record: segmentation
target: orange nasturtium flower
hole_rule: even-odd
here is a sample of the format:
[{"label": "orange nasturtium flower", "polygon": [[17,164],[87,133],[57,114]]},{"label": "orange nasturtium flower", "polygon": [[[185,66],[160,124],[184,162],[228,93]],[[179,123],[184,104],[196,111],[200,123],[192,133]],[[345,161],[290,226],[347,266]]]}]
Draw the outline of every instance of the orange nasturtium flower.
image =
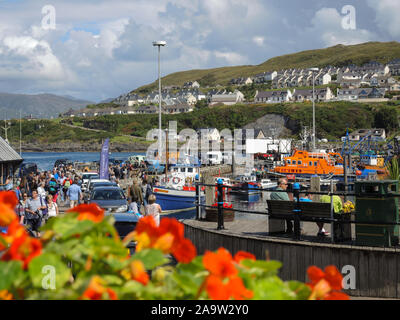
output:
[{"label": "orange nasturtium flower", "polygon": [[342,283],[343,277],[335,266],[330,266],[326,267],[324,271],[319,268],[315,266],[310,266],[307,271],[310,282],[306,284],[311,288],[312,292],[308,300],[349,300],[349,296],[346,294],[339,291],[342,289]]},{"label": "orange nasturtium flower", "polygon": [[13,300],[13,295],[9,292],[6,290],[0,290],[0,300]]},{"label": "orange nasturtium flower", "polygon": [[[241,278],[237,276],[238,272],[235,265],[235,261],[229,251],[223,248],[219,248],[216,253],[207,251],[203,257],[203,264],[210,274],[205,281],[205,287],[210,298],[214,300],[226,300],[231,298],[239,300],[245,299],[249,299],[253,297],[253,292],[249,290],[245,287]],[[240,257],[253,258],[250,256],[241,253],[235,257],[240,261],[241,261]]]},{"label": "orange nasturtium flower", "polygon": [[18,199],[14,191],[4,191],[0,192],[0,203],[4,204],[10,208],[10,209],[14,209],[18,203]]},{"label": "orange nasturtium flower", "polygon": [[203,263],[205,267],[211,274],[221,278],[236,276],[238,272],[234,264],[234,261],[229,251],[224,248],[219,248],[216,253],[208,251],[204,254],[203,259]]},{"label": "orange nasturtium flower", "polygon": [[26,235],[21,236],[21,237],[13,239],[13,241],[8,249],[4,254],[1,259],[2,261],[18,260],[23,262],[23,267],[26,271],[31,260],[37,256],[41,255],[42,247],[42,243],[37,239],[29,237]]},{"label": "orange nasturtium flower", "polygon": [[149,280],[149,276],[145,269],[145,268],[143,264],[140,260],[135,260],[131,263],[130,267],[132,278],[132,279],[141,283],[144,285],[146,285],[147,284]]},{"label": "orange nasturtium flower", "polygon": [[88,287],[80,298],[80,299],[99,300],[107,299],[110,300],[118,300],[118,298],[115,292],[111,289],[104,286],[104,281],[98,276],[94,276],[91,280]]},{"label": "orange nasturtium flower", "polygon": [[171,253],[179,262],[188,263],[194,259],[196,255],[196,249],[190,240],[184,238],[184,229],[183,225],[175,219],[165,218],[161,219],[160,226],[157,227],[155,220],[152,216],[147,216],[140,219],[136,227],[135,231],[130,234],[125,238],[124,242],[131,239],[131,238],[137,241],[136,251],[140,252],[141,250],[149,248],[159,249],[165,254]]},{"label": "orange nasturtium flower", "polygon": [[72,212],[78,213],[78,220],[89,220],[94,222],[97,223],[102,221],[104,217],[104,210],[100,208],[97,204],[93,203],[91,204],[82,204],[75,207],[67,211],[67,213]]},{"label": "orange nasturtium flower", "polygon": [[241,261],[245,259],[254,260],[255,262],[256,258],[253,254],[244,251],[240,251],[235,254],[234,259],[236,263],[240,264]]}]

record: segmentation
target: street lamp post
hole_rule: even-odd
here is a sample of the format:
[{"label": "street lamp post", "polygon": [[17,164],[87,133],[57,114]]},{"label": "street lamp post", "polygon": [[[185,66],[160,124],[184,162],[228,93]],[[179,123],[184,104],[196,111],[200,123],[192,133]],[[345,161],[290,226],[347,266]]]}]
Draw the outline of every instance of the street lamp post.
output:
[{"label": "street lamp post", "polygon": [[158,151],[159,159],[161,162],[162,148],[162,122],[161,118],[162,108],[161,84],[161,58],[160,60],[161,52],[161,47],[166,46],[167,43],[164,41],[154,41],[152,46],[157,46],[158,48],[158,69],[159,89],[159,147]]},{"label": "street lamp post", "polygon": [[320,70],[317,68],[312,68],[308,69],[312,72],[313,76],[313,151],[317,150],[316,149],[316,138],[315,121],[315,72],[317,72]]}]

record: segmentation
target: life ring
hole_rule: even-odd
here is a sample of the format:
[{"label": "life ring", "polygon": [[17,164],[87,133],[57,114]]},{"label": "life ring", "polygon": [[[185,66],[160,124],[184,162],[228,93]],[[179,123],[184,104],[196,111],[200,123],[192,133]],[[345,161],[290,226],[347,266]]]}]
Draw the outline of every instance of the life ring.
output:
[{"label": "life ring", "polygon": [[179,184],[181,181],[182,180],[178,177],[174,177],[172,180],[173,184]]}]

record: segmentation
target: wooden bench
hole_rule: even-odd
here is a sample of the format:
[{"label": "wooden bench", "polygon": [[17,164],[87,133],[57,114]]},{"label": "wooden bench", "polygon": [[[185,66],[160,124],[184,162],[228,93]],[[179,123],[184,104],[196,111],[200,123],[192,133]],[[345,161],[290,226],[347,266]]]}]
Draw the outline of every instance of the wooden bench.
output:
[{"label": "wooden bench", "polygon": [[[295,215],[294,211],[296,208],[297,203],[294,201],[267,200],[269,218],[268,222],[269,226],[268,230],[269,234],[284,233],[286,229],[286,220],[295,220]],[[300,221],[311,221],[318,222],[316,218],[325,219],[331,219],[331,203],[307,202],[299,202],[301,212],[299,215]],[[351,223],[334,223],[334,241],[337,242],[351,240]],[[345,221],[350,221],[351,218],[351,214],[334,214],[334,219]],[[323,222],[327,224],[331,222]]]}]

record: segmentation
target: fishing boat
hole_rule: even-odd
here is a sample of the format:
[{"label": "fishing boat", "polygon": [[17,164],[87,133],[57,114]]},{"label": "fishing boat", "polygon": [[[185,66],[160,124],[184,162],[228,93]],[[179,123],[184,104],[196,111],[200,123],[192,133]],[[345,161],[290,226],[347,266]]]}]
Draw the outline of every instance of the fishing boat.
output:
[{"label": "fishing boat", "polygon": [[260,193],[260,185],[261,184],[257,183],[256,176],[252,175],[247,176],[243,175],[245,176],[238,176],[235,181],[233,185],[233,187],[230,193],[234,194],[243,195],[247,196],[252,194],[256,194]]},{"label": "fishing boat", "polygon": [[277,186],[277,182],[274,182],[269,179],[262,179],[260,183],[262,189],[267,189],[276,188]]},{"label": "fishing boat", "polygon": [[[156,197],[156,202],[160,205],[162,210],[164,214],[174,213],[179,212],[192,210],[196,208],[196,201],[197,201],[195,188],[193,187],[185,187],[181,190],[173,189],[160,186],[153,187],[153,192]],[[201,194],[200,198],[202,203],[204,202],[204,194]]]},{"label": "fishing boat", "polygon": [[[156,201],[161,207],[164,214],[172,213],[191,210],[195,209],[197,200],[196,195],[196,190],[193,184],[196,175],[200,173],[200,167],[193,165],[176,165],[171,168],[171,173],[161,179],[161,185],[153,188],[153,192],[156,197]],[[202,192],[200,196],[201,203],[205,201],[204,193]]]},{"label": "fishing boat", "polygon": [[344,172],[343,161],[338,156],[338,154],[324,153],[320,152],[316,153],[302,150],[295,150],[291,156],[284,158],[284,163],[282,166],[278,166],[273,169],[273,172],[286,175],[293,175],[296,177],[302,177],[309,178],[316,175],[320,176],[322,178],[326,178],[343,177]]}]

